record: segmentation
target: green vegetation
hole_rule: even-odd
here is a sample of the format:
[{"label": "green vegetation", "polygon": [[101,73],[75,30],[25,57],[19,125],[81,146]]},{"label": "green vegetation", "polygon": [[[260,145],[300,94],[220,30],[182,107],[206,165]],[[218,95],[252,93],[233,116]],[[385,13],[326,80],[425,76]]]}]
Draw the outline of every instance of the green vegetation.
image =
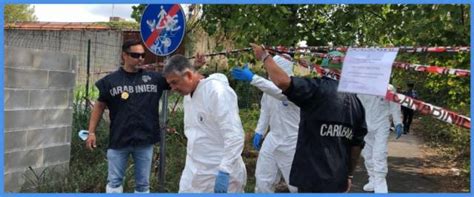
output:
[{"label": "green vegetation", "polygon": [[6,4],[4,8],[4,20],[5,24],[17,22],[19,22],[36,21],[37,19],[36,15],[34,13],[34,7],[29,4]]},{"label": "green vegetation", "polygon": [[139,30],[140,26],[140,24],[136,22],[124,21],[113,21],[109,22],[97,22],[97,24],[104,25],[109,27],[113,29],[122,30]]}]

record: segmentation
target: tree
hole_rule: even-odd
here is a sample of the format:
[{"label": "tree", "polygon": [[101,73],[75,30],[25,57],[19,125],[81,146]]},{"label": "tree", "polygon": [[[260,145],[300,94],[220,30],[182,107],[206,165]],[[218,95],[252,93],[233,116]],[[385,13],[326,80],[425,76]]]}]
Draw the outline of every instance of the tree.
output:
[{"label": "tree", "polygon": [[[204,5],[201,24],[205,31],[211,35],[224,35],[225,40],[233,42],[236,47],[247,47],[250,42],[275,46],[277,45],[294,46],[297,41],[305,40],[309,46],[327,45],[332,44],[336,46],[375,46],[379,47],[394,46],[470,46],[470,4],[397,4],[347,5]],[[462,78],[445,75],[432,74],[394,69],[391,79],[393,84],[402,90],[406,89],[407,82],[414,82],[421,100],[470,117],[470,77]],[[423,115],[420,129],[431,143],[445,143],[446,147],[452,148],[454,156],[464,164],[468,180],[469,176],[470,134],[468,130],[438,121],[433,122],[433,118]],[[470,53],[398,53],[396,61],[418,64],[464,69],[470,70]],[[322,59],[305,57],[317,64]],[[229,59],[229,65],[236,65],[230,61],[241,61]],[[241,55],[236,58],[246,58]]]},{"label": "tree", "polygon": [[140,23],[141,19],[142,16],[147,4],[140,4],[137,6],[132,6],[133,12],[132,10],[131,18],[135,19],[136,22]]},{"label": "tree", "polygon": [[34,13],[35,12],[34,7],[29,4],[6,4],[4,8],[4,22],[7,23],[19,22],[28,21],[37,21],[37,18]]},{"label": "tree", "polygon": [[309,45],[326,45],[330,43],[337,45],[383,46],[388,45],[469,45],[469,5],[428,5],[424,4],[414,5],[395,4],[375,5],[342,5],[203,5],[202,27],[211,35],[222,33],[238,44],[246,44],[250,41],[264,43],[270,45],[293,45],[300,40],[306,40]]}]

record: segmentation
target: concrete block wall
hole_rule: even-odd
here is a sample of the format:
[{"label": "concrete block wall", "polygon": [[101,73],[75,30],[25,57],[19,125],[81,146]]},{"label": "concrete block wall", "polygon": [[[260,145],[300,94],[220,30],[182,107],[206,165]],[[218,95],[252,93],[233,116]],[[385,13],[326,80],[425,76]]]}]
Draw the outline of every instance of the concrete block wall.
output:
[{"label": "concrete block wall", "polygon": [[[78,84],[85,84],[86,79],[88,40],[91,40],[90,72],[95,73],[117,69],[120,63],[120,55],[123,36],[123,32],[116,30],[36,30],[14,29],[5,29],[4,36],[5,45],[16,47],[35,49],[39,49],[74,55],[77,57],[78,65],[76,68],[76,79]],[[91,85],[106,74],[91,74],[90,79]],[[59,61],[64,57],[56,56],[50,57]],[[17,61],[31,61],[29,59],[21,59]],[[50,67],[54,67],[57,65],[46,65]]]},{"label": "concrete block wall", "polygon": [[78,60],[74,55],[53,51],[5,46],[4,83],[4,182],[5,192],[18,192],[27,185],[33,183],[27,182],[27,177],[32,175],[29,166],[39,175],[44,170],[60,172],[66,172],[69,167],[73,108],[73,91]]}]

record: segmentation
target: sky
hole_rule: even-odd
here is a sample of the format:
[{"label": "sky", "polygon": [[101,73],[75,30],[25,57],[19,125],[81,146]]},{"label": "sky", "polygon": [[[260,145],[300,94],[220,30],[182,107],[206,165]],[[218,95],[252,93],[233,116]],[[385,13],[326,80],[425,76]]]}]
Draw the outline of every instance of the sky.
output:
[{"label": "sky", "polygon": [[126,20],[130,21],[134,21],[130,16],[133,10],[131,6],[139,4],[32,4],[35,8],[35,14],[40,22],[105,22],[109,21],[109,16],[118,16]]}]

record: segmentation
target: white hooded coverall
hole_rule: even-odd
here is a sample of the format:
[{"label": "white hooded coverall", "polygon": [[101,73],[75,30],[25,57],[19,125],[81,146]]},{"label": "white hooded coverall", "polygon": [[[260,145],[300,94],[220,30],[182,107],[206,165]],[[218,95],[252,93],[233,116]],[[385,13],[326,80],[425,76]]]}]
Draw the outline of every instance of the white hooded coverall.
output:
[{"label": "white hooded coverall", "polygon": [[207,78],[200,81],[195,90],[192,96],[187,94],[184,98],[184,132],[187,139],[187,150],[186,161],[179,185],[179,192],[190,192],[197,193],[201,192],[210,193],[214,192],[214,188],[216,176],[220,170],[230,174],[228,192],[243,192],[246,182],[246,169],[241,155],[244,147],[244,133],[238,111],[237,98],[235,93],[228,83],[226,76],[222,74],[212,74]]},{"label": "white hooded coverall", "polygon": [[[373,191],[376,193],[387,193],[388,189],[386,179],[386,175],[388,171],[387,162],[388,151],[387,148],[387,142],[390,130],[390,121],[389,116],[391,115],[395,126],[402,123],[401,118],[400,105],[396,103],[388,101],[384,97],[358,94],[358,97],[363,105],[365,110],[368,132],[364,139],[365,145],[361,153],[364,159],[364,163],[369,176],[369,183],[364,186],[364,190]],[[395,92],[395,90],[392,85],[389,85],[389,89]]]},{"label": "white hooded coverall", "polygon": [[[280,180],[282,175],[291,193],[297,192],[297,188],[293,186],[289,185],[289,176],[296,147],[300,117],[300,109],[294,103],[290,102],[278,87],[272,82],[257,75],[254,75],[250,83],[264,92],[261,101],[261,106],[260,115],[257,126],[256,131],[264,136],[269,125],[271,130],[265,138],[259,152],[255,173],[256,179],[255,193],[273,193],[275,190],[275,186]],[[292,67],[293,63],[279,56],[275,56],[274,60],[288,75],[292,75]]]}]

